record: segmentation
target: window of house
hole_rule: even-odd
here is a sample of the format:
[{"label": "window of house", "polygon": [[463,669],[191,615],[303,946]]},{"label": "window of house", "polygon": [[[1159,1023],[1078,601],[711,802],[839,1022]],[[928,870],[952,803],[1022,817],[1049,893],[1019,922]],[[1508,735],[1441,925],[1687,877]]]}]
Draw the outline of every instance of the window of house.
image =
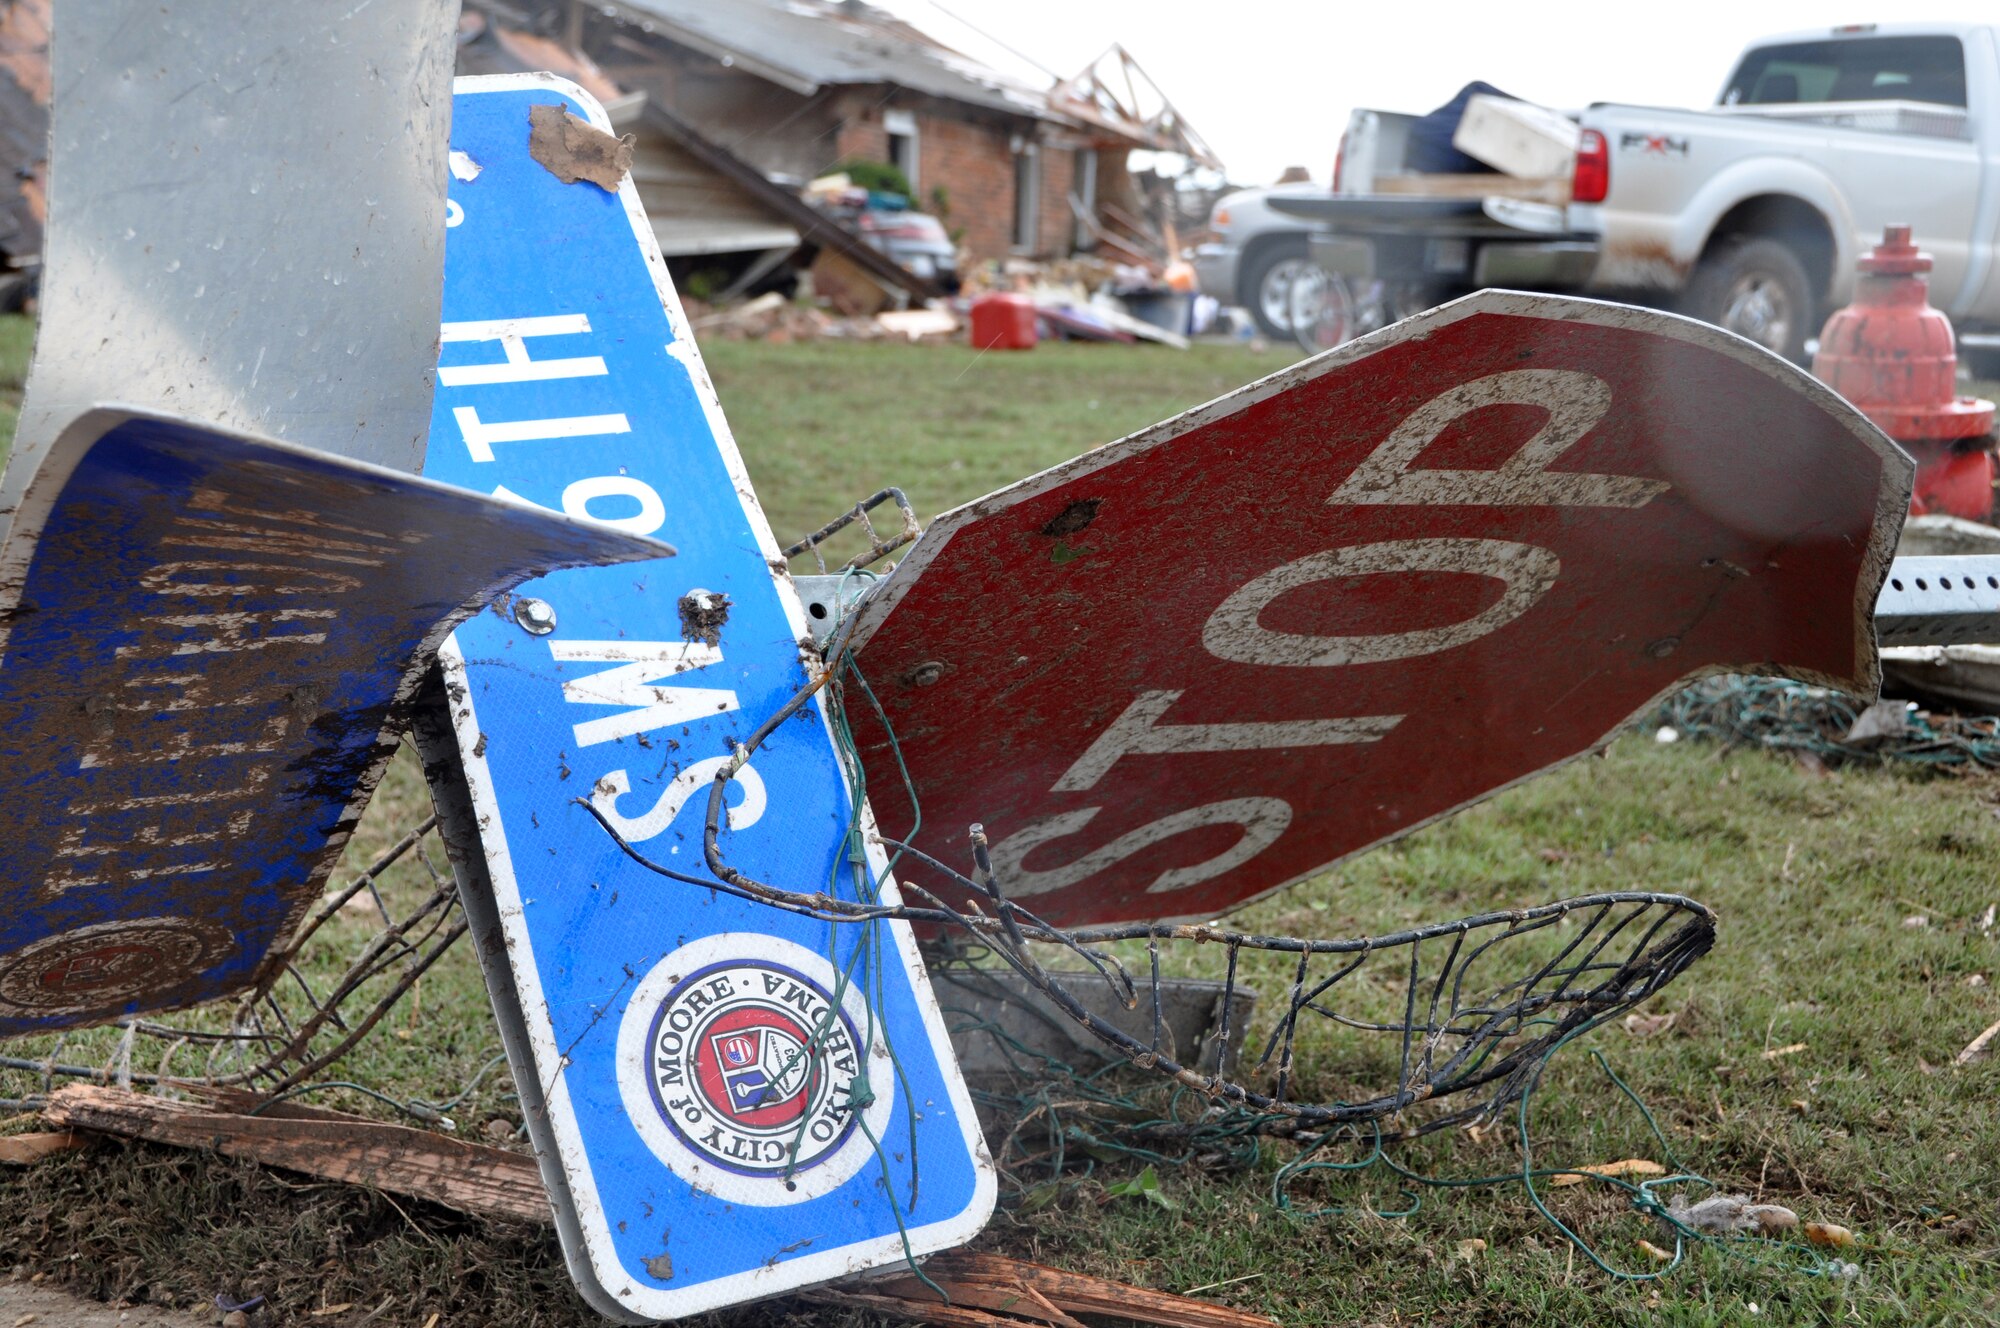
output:
[{"label": "window of house", "polygon": [[1038,247],[1039,193],[1039,146],[1033,142],[1018,141],[1015,148],[1014,160],[1014,193],[1013,246],[1020,251],[1033,253]]},{"label": "window of house", "polygon": [[889,110],[884,113],[884,125],[887,136],[887,154],[889,163],[901,171],[908,181],[913,194],[919,189],[918,168],[918,141],[917,128],[914,115],[906,110]]},{"label": "window of house", "polygon": [[1095,238],[1089,223],[1095,217],[1097,205],[1097,178],[1098,158],[1095,148],[1086,147],[1077,149],[1074,154],[1073,181],[1070,203],[1074,218],[1075,247],[1086,251],[1095,248]]}]

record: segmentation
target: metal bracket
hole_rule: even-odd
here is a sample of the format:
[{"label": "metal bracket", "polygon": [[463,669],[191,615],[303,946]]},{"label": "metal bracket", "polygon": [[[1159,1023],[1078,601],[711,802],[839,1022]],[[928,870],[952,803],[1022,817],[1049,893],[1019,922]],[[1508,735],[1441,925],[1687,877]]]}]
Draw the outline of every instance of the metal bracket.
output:
[{"label": "metal bracket", "polygon": [[1916,556],[1895,558],[1877,602],[1875,621],[1881,646],[2000,643],[2000,555],[1966,556]]},{"label": "metal bracket", "polygon": [[794,576],[792,580],[803,605],[814,645],[823,650],[829,643],[839,624],[853,613],[870,588],[877,583],[874,579],[838,574]]}]

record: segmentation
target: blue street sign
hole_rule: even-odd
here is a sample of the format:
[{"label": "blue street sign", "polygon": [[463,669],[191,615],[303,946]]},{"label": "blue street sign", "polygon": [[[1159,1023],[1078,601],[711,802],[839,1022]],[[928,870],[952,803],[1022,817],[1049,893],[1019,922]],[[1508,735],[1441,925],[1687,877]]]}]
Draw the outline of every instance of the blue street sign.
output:
[{"label": "blue street sign", "polygon": [[[610,572],[562,572],[522,588],[540,606],[532,619],[483,616],[460,629],[442,656],[467,805],[458,828],[482,847],[465,878],[467,901],[573,1274],[598,1310],[628,1320],[671,1318],[768,1295],[964,1242],[990,1215],[995,1181],[911,935],[904,925],[827,925],[664,879],[630,862],[577,799],[587,799],[644,854],[702,876],[701,825],[710,783],[737,744],[805,684],[807,625],[737,453],[629,178],[615,195],[587,182],[565,184],[530,156],[530,107],[557,104],[602,129],[604,112],[575,86],[542,74],[461,80],[455,101],[442,356],[426,475],[671,541],[679,558]],[[731,788],[723,851],[741,871],[791,888],[855,894],[846,848],[852,806],[826,717],[816,702],[758,750]]]},{"label": "blue street sign", "polygon": [[281,968],[284,945],[319,895],[400,735],[409,699],[443,634],[520,577],[556,566],[658,556],[661,545],[351,460],[182,421],[109,408],[89,412],[60,433],[27,480],[0,556],[0,758],[8,772],[0,853],[0,1036],[36,1032],[191,1004],[269,982]]}]

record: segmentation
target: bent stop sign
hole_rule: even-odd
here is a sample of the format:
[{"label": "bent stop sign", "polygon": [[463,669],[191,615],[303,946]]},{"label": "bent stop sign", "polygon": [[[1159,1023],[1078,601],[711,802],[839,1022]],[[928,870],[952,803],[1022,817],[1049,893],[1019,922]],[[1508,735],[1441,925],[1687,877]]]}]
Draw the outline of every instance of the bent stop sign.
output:
[{"label": "bent stop sign", "polygon": [[[1602,744],[1626,721],[1690,678],[1719,671],[1770,672],[1869,694],[1879,683],[1871,614],[1911,484],[1912,462],[1850,406],[1793,366],[1729,334],[1674,316],[1578,300],[1486,291],[1354,343],[940,517],[862,613],[853,639],[888,725],[858,705],[854,717],[882,830],[952,864],[967,860],[967,826],[983,821],[1003,888],[1055,924],[1209,916],[1318,871]],[[895,769],[898,753],[910,771],[914,808]]]}]

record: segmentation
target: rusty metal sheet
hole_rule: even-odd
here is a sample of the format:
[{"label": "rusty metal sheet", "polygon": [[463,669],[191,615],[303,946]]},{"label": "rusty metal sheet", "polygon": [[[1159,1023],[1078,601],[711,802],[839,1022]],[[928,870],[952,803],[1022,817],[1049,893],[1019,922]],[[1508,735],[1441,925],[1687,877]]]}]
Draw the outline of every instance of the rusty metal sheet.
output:
[{"label": "rusty metal sheet", "polygon": [[[983,821],[1010,891],[1055,923],[1208,916],[1310,875],[1602,744],[1631,716],[1691,677],[1723,670],[1775,672],[1872,695],[1879,679],[1871,617],[1911,481],[1912,462],[1852,408],[1794,367],[1738,338],[1679,317],[1587,301],[1487,291],[1394,326],[940,517],[861,614],[858,662],[884,704],[922,809],[918,845],[948,862],[966,861],[966,826]],[[883,832],[899,836],[913,825],[886,735],[863,707],[855,717]]]},{"label": "rusty metal sheet", "polygon": [[670,550],[657,542],[341,458],[175,419],[110,408],[85,414],[46,451],[0,554],[0,757],[7,771],[0,863],[0,1036],[47,1030],[184,1005],[249,988],[265,979],[324,884],[406,722],[406,701],[446,633],[520,578],[558,567],[656,557]]}]

